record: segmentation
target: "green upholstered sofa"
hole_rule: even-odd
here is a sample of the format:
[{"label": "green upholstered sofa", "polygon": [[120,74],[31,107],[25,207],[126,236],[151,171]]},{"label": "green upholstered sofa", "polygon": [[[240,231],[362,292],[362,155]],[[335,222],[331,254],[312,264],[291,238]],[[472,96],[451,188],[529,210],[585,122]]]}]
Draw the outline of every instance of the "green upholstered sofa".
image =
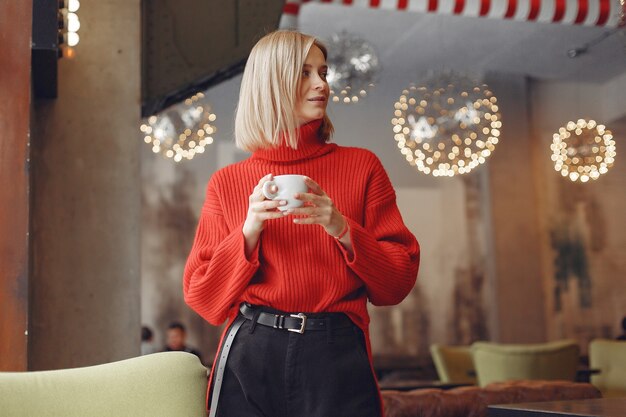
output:
[{"label": "green upholstered sofa", "polygon": [[469,346],[447,346],[433,343],[430,347],[431,355],[440,381],[447,383],[467,383],[476,384],[475,371],[471,349]]},{"label": "green upholstered sofa", "polygon": [[169,417],[175,416],[194,417],[206,417],[205,404],[207,381],[207,370],[193,354],[181,352],[163,352],[95,366],[59,370],[24,372],[0,372],[0,415],[10,417]]},{"label": "green upholstered sofa", "polygon": [[592,341],[589,346],[589,355],[590,367],[593,369],[599,369],[599,373],[591,376],[591,383],[602,391],[603,397],[626,397],[626,341],[619,341],[598,339]]},{"label": "green upholstered sofa", "polygon": [[493,382],[512,380],[563,380],[574,381],[579,361],[579,349],[575,340],[563,340],[553,342],[534,344],[503,344],[487,342],[475,342],[471,348],[479,385],[485,386]]}]

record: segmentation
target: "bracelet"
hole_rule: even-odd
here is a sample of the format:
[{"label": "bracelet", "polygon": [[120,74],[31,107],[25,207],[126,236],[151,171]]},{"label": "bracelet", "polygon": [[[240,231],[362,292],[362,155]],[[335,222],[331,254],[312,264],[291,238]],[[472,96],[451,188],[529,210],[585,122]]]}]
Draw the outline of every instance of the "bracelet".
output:
[{"label": "bracelet", "polygon": [[[340,234],[339,236],[333,237],[338,240],[345,236],[345,235],[348,231],[349,230],[349,226],[347,221],[346,219],[346,224],[344,229]],[[345,216],[344,219],[345,221]]]}]

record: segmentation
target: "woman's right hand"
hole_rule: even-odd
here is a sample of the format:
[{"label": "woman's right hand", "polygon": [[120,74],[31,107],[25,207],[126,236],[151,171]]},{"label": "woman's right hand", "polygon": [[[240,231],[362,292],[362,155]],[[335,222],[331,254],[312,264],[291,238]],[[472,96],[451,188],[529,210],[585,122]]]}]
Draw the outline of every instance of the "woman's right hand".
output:
[{"label": "woman's right hand", "polygon": [[[283,200],[268,200],[263,193],[263,187],[266,182],[272,180],[274,174],[269,174],[260,179],[249,198],[249,206],[247,216],[243,228],[243,232],[247,242],[254,248],[262,231],[266,220],[280,218],[284,217],[284,213],[276,209],[280,206],[288,203]],[[273,189],[269,191],[275,192],[277,190]]]}]

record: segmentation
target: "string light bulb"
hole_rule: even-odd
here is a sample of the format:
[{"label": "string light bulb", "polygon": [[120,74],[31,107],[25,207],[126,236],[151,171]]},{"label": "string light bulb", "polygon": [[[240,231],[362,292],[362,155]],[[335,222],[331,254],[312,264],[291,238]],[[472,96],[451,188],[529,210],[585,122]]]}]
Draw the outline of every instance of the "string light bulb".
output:
[{"label": "string light bulb", "polygon": [[80,7],[80,4],[79,0],[68,0],[68,6],[67,8],[69,12],[76,13]]}]

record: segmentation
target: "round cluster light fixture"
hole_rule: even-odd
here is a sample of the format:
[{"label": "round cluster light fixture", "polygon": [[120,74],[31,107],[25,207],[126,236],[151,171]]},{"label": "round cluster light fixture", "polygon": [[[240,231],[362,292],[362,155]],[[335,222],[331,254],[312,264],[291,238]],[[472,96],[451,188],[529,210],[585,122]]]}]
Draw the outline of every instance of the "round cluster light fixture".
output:
[{"label": "round cluster light fixture", "polygon": [[210,106],[203,102],[204,93],[197,93],[180,104],[173,106],[157,115],[150,116],[140,127],[145,143],[151,145],[153,152],[172,159],[177,163],[185,159],[191,160],[197,154],[204,153],[207,146],[214,142],[213,135],[217,130],[213,123],[216,119],[216,115],[210,111]]},{"label": "round cluster light fixture", "polygon": [[597,179],[608,171],[613,165],[616,154],[615,142],[612,133],[604,125],[598,124],[593,120],[578,119],[576,122],[570,121],[563,127],[559,128],[558,133],[553,134],[553,142],[551,146],[552,154],[551,160],[555,163],[554,167],[563,177],[567,177],[572,181],[586,182],[590,179]]},{"label": "round cluster light fixture", "polygon": [[355,103],[366,97],[370,88],[374,86],[380,70],[379,60],[373,46],[362,38],[344,31],[334,35],[326,43],[329,53],[327,60],[328,68],[327,80],[329,84],[331,98],[333,102],[346,104]]},{"label": "round cluster light fixture", "polygon": [[451,177],[455,175],[468,173],[481,164],[490,156],[498,142],[502,124],[496,98],[484,83],[480,85],[469,77],[452,72],[448,72],[430,78],[420,85],[413,84],[402,92],[398,100],[394,105],[394,116],[391,121],[397,146],[405,157],[408,163],[424,174]]}]

